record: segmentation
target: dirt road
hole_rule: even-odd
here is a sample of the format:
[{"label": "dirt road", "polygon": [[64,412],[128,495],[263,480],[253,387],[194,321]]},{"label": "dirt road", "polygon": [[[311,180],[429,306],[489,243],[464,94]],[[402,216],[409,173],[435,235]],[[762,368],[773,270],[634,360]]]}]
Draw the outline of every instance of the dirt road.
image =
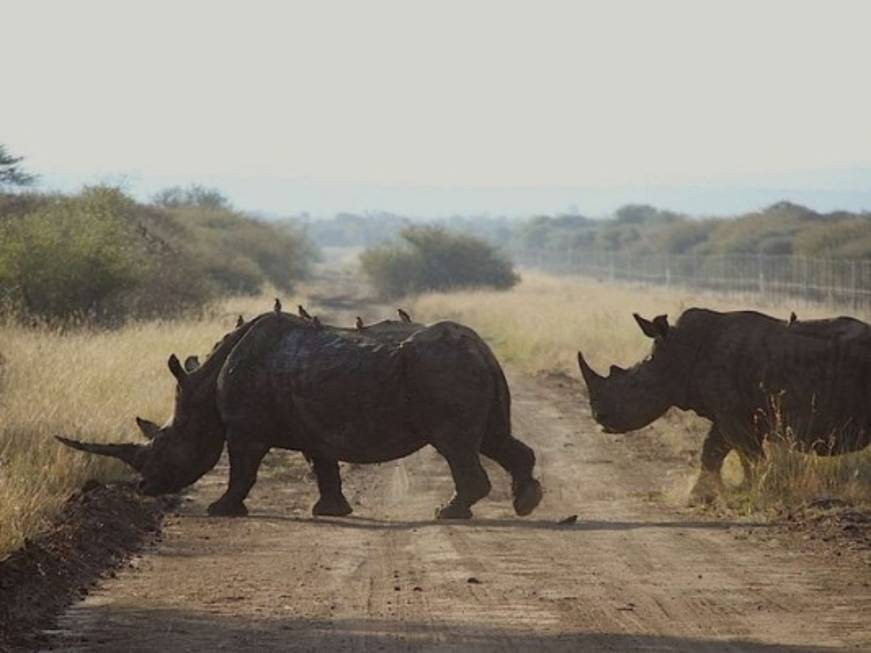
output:
[{"label": "dirt road", "polygon": [[[248,503],[253,515],[244,519],[206,518],[205,506],[222,492],[227,473],[223,465],[201,480],[184,503],[180,514],[168,520],[162,542],[63,616],[50,648],[65,651],[676,651],[768,651],[871,650],[871,571],[838,557],[831,560],[788,550],[779,542],[746,537],[745,527],[684,516],[653,500],[667,483],[661,462],[645,460],[596,430],[574,387],[512,375],[514,431],[536,449],[546,497],[532,518],[518,519],[511,511],[507,477],[493,465],[488,465],[495,491],[476,507],[476,520],[465,524],[432,522],[433,509],[452,493],[447,464],[430,448],[398,463],[345,469],[345,486],[356,515],[343,519],[313,519],[308,512],[316,491],[301,457],[277,454],[269,462]],[[579,516],[573,526],[555,523],[571,513]]]}]

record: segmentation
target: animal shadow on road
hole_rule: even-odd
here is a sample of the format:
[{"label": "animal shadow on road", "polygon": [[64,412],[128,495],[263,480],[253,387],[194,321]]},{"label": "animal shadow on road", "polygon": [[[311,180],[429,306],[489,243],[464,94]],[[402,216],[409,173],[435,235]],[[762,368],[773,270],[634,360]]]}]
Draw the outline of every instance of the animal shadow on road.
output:
[{"label": "animal shadow on road", "polygon": [[[375,650],[388,653],[401,651],[482,652],[511,650],[585,653],[607,651],[655,651],[661,653],[776,653],[824,653],[828,648],[761,643],[738,639],[725,640],[695,637],[607,632],[588,632],[530,633],[516,628],[474,623],[441,622],[372,618],[317,619],[290,615],[268,620],[164,609],[119,608],[108,605],[100,608],[106,623],[111,623],[116,636],[124,635],[124,650],[132,652],[190,650],[324,651]],[[87,643],[89,651],[116,651],[119,643],[116,638],[91,640]],[[62,640],[54,642],[61,649],[65,646]]]},{"label": "animal shadow on road", "polygon": [[[600,531],[604,530],[625,531],[640,529],[678,529],[727,530],[733,527],[745,527],[749,524],[726,521],[630,521],[578,520],[571,524],[561,524],[556,521],[546,520],[524,520],[512,518],[500,519],[479,518],[468,520],[400,520],[394,521],[358,516],[338,517],[315,517],[260,514],[252,513],[246,518],[255,520],[303,523],[309,525],[372,530],[405,530],[433,526],[447,526],[474,529],[500,529],[521,530],[526,529],[564,531]],[[775,524],[753,524],[754,528],[769,527]]]}]

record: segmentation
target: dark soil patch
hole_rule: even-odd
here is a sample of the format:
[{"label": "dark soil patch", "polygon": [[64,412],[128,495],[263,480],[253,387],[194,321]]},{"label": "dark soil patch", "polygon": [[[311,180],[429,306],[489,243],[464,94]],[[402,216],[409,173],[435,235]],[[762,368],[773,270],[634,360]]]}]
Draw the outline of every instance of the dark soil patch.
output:
[{"label": "dark soil patch", "polygon": [[101,576],[110,575],[128,560],[131,553],[158,539],[163,513],[175,503],[175,498],[147,498],[137,493],[131,485],[120,483],[105,485],[92,481],[70,497],[56,524],[47,532],[31,540],[0,563],[0,650],[16,649],[28,650],[37,648],[48,639],[41,632],[51,626],[59,613],[68,605],[86,595]]},{"label": "dark soil patch", "polygon": [[871,566],[871,509],[867,506],[851,506],[840,501],[823,499],[802,507],[785,512],[781,516],[780,527],[799,536],[806,541],[831,550],[833,554],[838,556],[847,553],[860,554]]}]

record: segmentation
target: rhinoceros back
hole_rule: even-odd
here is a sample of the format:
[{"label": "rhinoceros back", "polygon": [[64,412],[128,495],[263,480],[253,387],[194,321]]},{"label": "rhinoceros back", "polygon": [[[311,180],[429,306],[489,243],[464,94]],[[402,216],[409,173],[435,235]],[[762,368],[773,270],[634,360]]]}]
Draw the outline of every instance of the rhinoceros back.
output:
[{"label": "rhinoceros back", "polygon": [[270,445],[302,450],[312,455],[354,462],[379,462],[405,456],[431,441],[435,434],[454,431],[479,439],[499,397],[494,383],[497,378],[482,350],[483,342],[472,330],[449,321],[428,327],[408,325],[408,337],[401,338],[400,333],[313,327],[277,317],[265,317],[239,344],[222,372],[220,407],[225,419]]}]

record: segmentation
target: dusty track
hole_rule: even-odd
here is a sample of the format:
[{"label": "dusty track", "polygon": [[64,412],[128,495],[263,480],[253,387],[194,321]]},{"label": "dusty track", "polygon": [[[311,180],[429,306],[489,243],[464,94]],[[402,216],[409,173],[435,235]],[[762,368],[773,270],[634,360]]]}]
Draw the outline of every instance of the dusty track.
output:
[{"label": "dusty track", "polygon": [[[712,521],[694,521],[650,500],[665,484],[661,463],[637,458],[624,446],[598,433],[574,388],[513,376],[515,432],[537,449],[546,498],[531,518],[517,519],[511,511],[506,476],[488,464],[495,491],[476,507],[476,521],[449,524],[430,521],[434,508],[451,494],[447,464],[431,449],[397,463],[345,469],[345,485],[356,515],[346,519],[313,519],[308,514],[316,491],[299,456],[276,456],[269,464],[248,503],[253,515],[246,519],[205,518],[205,505],[222,492],[227,472],[222,465],[198,484],[178,516],[169,518],[162,543],[136,560],[135,567],[110,580],[63,616],[50,648],[69,651],[496,651],[767,651],[871,650],[869,568],[841,558],[828,560],[743,536],[743,527]],[[557,520],[578,513],[575,525],[557,526]]]}]

